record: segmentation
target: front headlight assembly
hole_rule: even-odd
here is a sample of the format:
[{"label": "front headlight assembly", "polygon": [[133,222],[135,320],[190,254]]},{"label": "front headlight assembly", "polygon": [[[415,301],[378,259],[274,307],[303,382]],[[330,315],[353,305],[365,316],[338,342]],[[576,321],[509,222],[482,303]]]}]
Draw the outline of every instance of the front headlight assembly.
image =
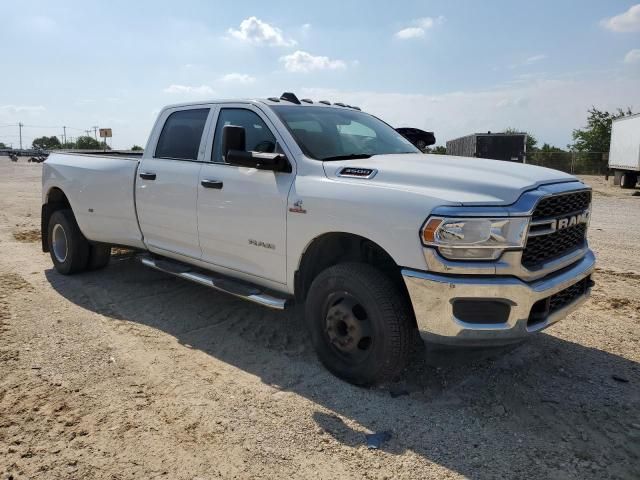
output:
[{"label": "front headlight assembly", "polygon": [[504,250],[523,249],[529,222],[529,217],[489,218],[472,217],[468,218],[442,217],[431,217],[425,223],[421,231],[421,238],[424,245],[437,248],[440,254],[446,258],[453,260],[494,260],[500,257]]}]

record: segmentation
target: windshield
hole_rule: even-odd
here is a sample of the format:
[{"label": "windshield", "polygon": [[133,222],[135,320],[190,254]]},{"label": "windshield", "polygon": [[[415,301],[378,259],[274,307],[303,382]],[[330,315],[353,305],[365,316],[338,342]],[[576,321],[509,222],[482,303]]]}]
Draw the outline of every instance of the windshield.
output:
[{"label": "windshield", "polygon": [[331,108],[307,106],[279,105],[271,107],[285,124],[305,154],[312,158],[325,161],[346,159],[365,158],[376,155],[412,153],[421,153],[411,143],[384,122],[370,115],[356,110],[345,108]]}]

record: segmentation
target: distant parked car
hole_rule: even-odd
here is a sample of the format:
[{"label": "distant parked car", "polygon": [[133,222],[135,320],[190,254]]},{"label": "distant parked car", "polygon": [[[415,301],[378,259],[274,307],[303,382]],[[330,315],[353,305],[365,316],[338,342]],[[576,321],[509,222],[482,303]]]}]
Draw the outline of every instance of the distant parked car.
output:
[{"label": "distant parked car", "polygon": [[428,146],[435,144],[436,140],[434,132],[428,132],[420,129],[407,127],[402,127],[395,130],[407,139],[415,146],[424,152]]}]

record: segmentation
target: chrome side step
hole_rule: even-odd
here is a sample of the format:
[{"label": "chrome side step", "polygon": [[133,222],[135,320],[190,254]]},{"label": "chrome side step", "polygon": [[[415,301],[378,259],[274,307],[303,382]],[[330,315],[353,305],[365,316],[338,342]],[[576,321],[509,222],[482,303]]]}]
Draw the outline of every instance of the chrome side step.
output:
[{"label": "chrome side step", "polygon": [[212,288],[216,290],[236,296],[273,309],[284,310],[287,303],[287,298],[280,298],[266,293],[258,287],[243,283],[221,276],[215,276],[211,273],[182,263],[164,259],[157,259],[147,255],[141,255],[139,258],[142,264],[160,271]]}]

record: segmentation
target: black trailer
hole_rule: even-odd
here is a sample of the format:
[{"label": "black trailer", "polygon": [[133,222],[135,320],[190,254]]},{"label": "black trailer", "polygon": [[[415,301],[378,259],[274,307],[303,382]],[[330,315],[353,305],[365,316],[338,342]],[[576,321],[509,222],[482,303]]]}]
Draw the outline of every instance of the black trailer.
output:
[{"label": "black trailer", "polygon": [[526,149],[527,135],[524,133],[488,133],[477,133],[447,141],[446,144],[447,155],[484,158],[526,163]]}]

